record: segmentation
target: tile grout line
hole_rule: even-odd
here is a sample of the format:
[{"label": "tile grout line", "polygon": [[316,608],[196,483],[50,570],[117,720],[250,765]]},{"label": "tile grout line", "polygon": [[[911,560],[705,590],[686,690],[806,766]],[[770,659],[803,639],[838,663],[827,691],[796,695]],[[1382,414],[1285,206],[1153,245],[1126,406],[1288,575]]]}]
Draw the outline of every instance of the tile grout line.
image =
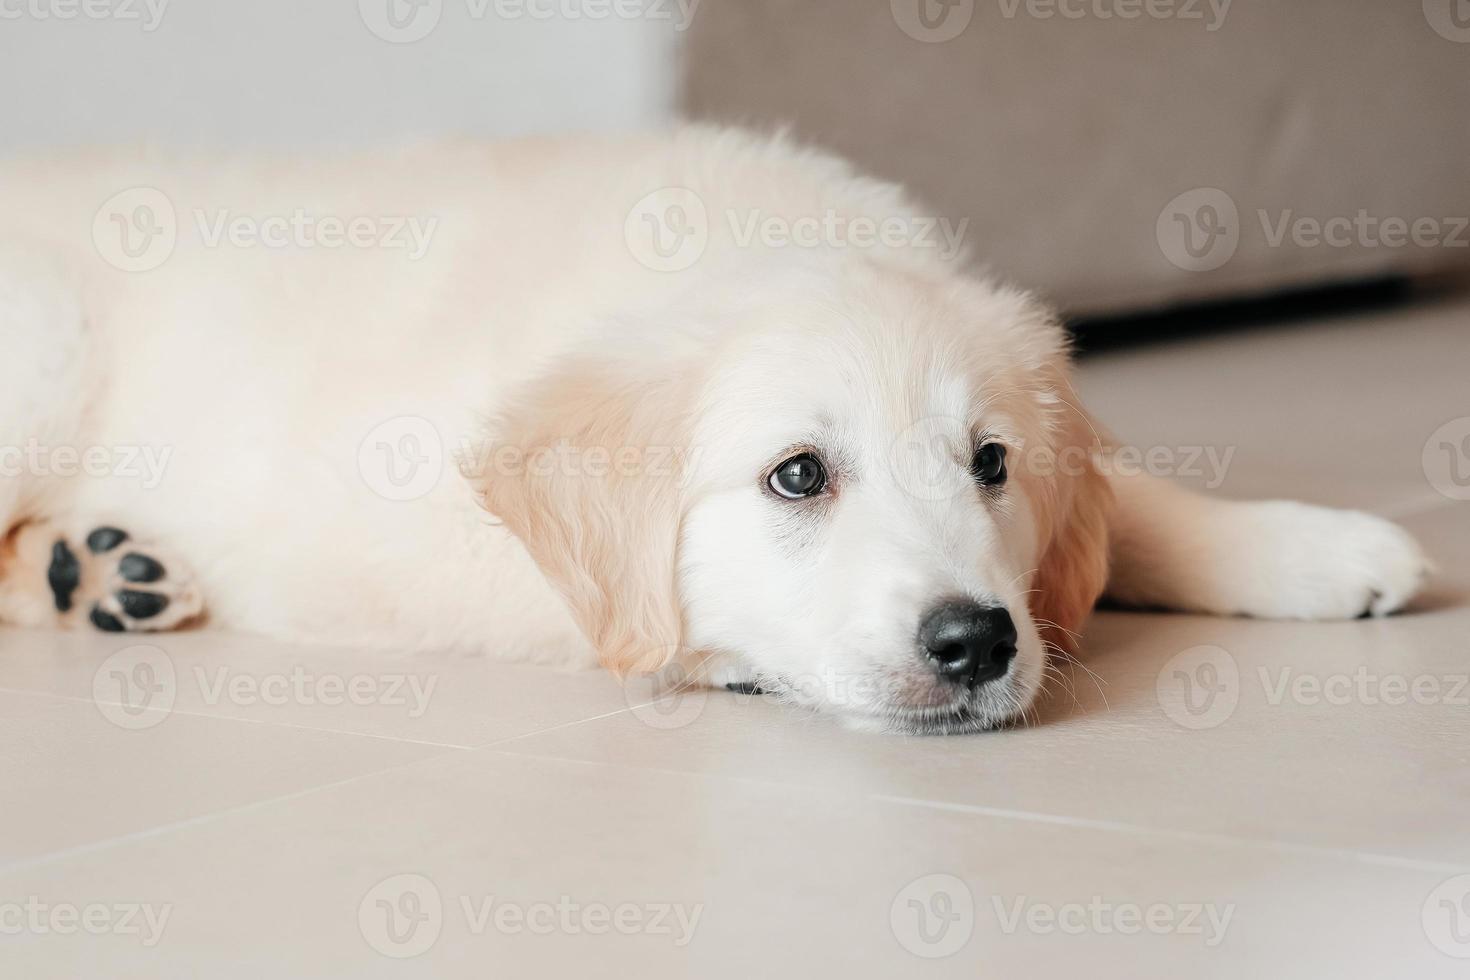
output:
[{"label": "tile grout line", "polygon": [[[1431,861],[1353,850],[1212,833],[1187,831],[1089,818],[882,794],[864,794],[869,801],[905,806],[974,814],[1000,819],[1146,837],[1159,837],[1179,841],[1255,850],[1282,852],[1412,870],[1454,874],[1465,872],[1470,865]],[[724,774],[524,752],[485,745],[488,751],[517,758],[670,775],[721,782],[748,784],[771,788],[792,788],[790,783],[756,776]]]},{"label": "tile grout line", "polygon": [[[493,749],[499,752],[498,747],[513,742],[613,717],[622,714],[632,712],[636,708],[626,707],[601,714],[580,719],[560,723],[546,728],[504,737],[480,745],[467,747],[475,751]],[[524,753],[502,753],[506,754],[525,755]]]},{"label": "tile grout line", "polygon": [[26,858],[0,866],[0,875],[27,870],[70,858],[97,852],[121,845],[150,839],[192,827],[206,824],[226,816],[248,812],[265,807],[298,799],[323,791],[347,785],[357,781],[413,767],[440,758],[436,756],[412,761],[318,785],[262,800],[258,800],[120,835]]},{"label": "tile grout line", "polygon": [[[1463,872],[1466,866],[1345,849],[1167,828],[1155,828],[1123,822],[873,793],[867,799],[896,805],[981,815],[995,818],[1141,836],[1150,836],[1239,848],[1302,854],[1403,869],[1455,873]],[[501,738],[478,745],[442,743],[268,721],[172,710],[185,716],[401,742],[464,752],[486,751],[510,757],[623,768],[690,777],[702,777],[772,786],[786,785],[780,782],[747,776],[731,776],[665,768],[617,764],[510,750],[504,747],[515,742],[633,712],[635,707],[627,707]],[[0,875],[196,826],[227,816],[293,800],[432,761],[438,756],[368,772],[271,798],[250,802],[146,829],[0,865]],[[0,693],[42,697],[71,702],[97,704],[96,699],[0,687]]]},{"label": "tile grout line", "polygon": [[1401,869],[1453,874],[1466,872],[1467,865],[1402,857],[1348,849],[1205,832],[1150,827],[1123,822],[976,805],[888,795],[876,795],[872,799],[897,805],[987,816],[994,818],[1140,836],[1159,837],[1231,847],[1315,856]]},{"label": "tile grout line", "polygon": [[[342,787],[359,781],[410,768],[438,760],[441,756],[433,756],[341,779],[270,798],[254,801],[124,834],[62,849],[0,865],[0,876],[14,872],[27,870],[70,858],[105,850],[113,847],[150,839],[211,822],[221,818],[303,798],[318,793]],[[585,719],[580,719],[492,741],[481,746],[439,746],[466,752],[489,749],[495,754],[527,759],[527,755],[500,751],[493,746],[620,714],[631,709],[626,708]],[[44,694],[41,696],[91,703],[88,699]]]},{"label": "tile grout line", "polygon": [[[143,708],[145,712],[170,716],[174,715],[216,721],[237,722],[259,726],[340,735],[450,749],[472,749],[476,746],[409,738],[392,735],[320,727],[276,720],[247,718],[171,708],[167,709]],[[127,707],[116,701],[101,701],[91,698],[40,691],[27,691],[4,687],[0,687],[0,694],[47,698],[73,703]]]},{"label": "tile grout line", "polygon": [[[1165,828],[1154,828],[1122,822],[882,794],[868,794],[867,800],[892,805],[984,816],[989,818],[1205,844],[1249,850],[1280,852],[1406,870],[1454,874],[1463,873],[1467,865],[1423,860],[1347,849]],[[235,814],[250,812],[438,760],[438,756],[417,760],[197,816],[0,865],[0,876],[25,870],[198,826]],[[492,742],[464,751],[484,751],[507,757],[606,768],[617,768],[723,782],[743,782],[768,787],[784,787],[784,783],[747,776],[734,776],[515,752],[497,747],[523,738],[567,728],[623,713],[618,711],[591,718],[578,720]]]}]

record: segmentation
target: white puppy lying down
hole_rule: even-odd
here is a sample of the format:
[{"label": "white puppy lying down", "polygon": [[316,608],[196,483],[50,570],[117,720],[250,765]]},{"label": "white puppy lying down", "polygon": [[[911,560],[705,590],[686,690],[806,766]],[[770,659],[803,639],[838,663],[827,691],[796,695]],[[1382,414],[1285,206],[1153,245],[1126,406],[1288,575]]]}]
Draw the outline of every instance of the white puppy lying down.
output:
[{"label": "white puppy lying down", "polygon": [[[910,732],[970,732],[1018,718],[1038,694],[1050,646],[1068,647],[1101,592],[1124,603],[1266,617],[1335,619],[1394,612],[1419,589],[1426,562],[1408,535],[1376,517],[1285,502],[1244,503],[1202,498],[1149,478],[1105,476],[1097,462],[1106,446],[1069,388],[1066,340],[1055,319],[1027,294],[969,277],[899,188],[856,175],[840,160],[736,131],[694,127],[661,137],[442,146],[318,162],[178,161],[134,155],[20,161],[0,168],[0,464],[0,621],[145,632],[197,621],[284,638],[417,649],[471,649],[500,657],[635,671],[682,662],[713,683],[749,683],[873,728]],[[353,245],[333,240],[327,218],[359,229]],[[858,241],[860,216],[892,232]]]}]

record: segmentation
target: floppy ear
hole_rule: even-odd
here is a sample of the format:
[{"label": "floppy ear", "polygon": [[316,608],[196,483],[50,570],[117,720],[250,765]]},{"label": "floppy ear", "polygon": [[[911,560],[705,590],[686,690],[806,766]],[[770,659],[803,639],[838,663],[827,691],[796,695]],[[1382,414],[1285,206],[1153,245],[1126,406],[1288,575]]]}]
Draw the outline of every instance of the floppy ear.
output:
[{"label": "floppy ear", "polygon": [[1032,610],[1044,637],[1067,651],[1076,653],[1080,629],[1106,586],[1108,571],[1108,532],[1114,497],[1107,479],[1095,466],[1095,455],[1103,446],[1090,419],[1077,403],[1069,385],[1063,388],[1061,408],[1066,414],[1057,448],[1054,483],[1040,510],[1041,557],[1035,582]]},{"label": "floppy ear", "polygon": [[604,666],[618,673],[658,670],[678,652],[682,634],[681,609],[676,591],[675,559],[683,508],[681,499],[682,467],[687,458],[687,413],[694,393],[688,378],[641,380],[633,367],[581,360],[527,386],[493,424],[489,447],[475,459],[469,476],[485,506],[517,536],[549,580],[559,589]]}]

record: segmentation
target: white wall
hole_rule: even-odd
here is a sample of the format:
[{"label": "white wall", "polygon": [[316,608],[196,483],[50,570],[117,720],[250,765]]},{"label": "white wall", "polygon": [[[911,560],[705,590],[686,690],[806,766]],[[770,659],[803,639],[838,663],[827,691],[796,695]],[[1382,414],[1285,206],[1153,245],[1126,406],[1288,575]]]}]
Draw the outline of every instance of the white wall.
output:
[{"label": "white wall", "polygon": [[494,136],[654,125],[672,116],[675,47],[687,15],[676,0],[0,0],[0,151],[28,146],[149,140],[167,145],[292,146],[371,142],[406,134],[465,133]]}]

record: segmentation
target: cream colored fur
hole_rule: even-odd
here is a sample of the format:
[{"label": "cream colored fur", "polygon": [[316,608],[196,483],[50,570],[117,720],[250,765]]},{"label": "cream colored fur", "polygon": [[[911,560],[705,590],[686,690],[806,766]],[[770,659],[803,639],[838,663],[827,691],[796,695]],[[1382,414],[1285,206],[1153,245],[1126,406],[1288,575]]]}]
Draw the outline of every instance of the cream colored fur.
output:
[{"label": "cream colored fur", "polygon": [[[1064,333],[1046,310],[1024,294],[967,276],[963,259],[932,248],[777,245],[739,233],[750,215],[923,217],[898,188],[857,175],[841,160],[738,131],[693,127],[666,136],[446,145],[308,161],[175,158],[145,154],[67,155],[0,166],[0,446],[136,447],[168,457],[161,479],[63,476],[36,468],[0,482],[0,618],[26,626],[86,625],[49,607],[42,544],[110,522],[181,557],[212,625],[284,638],[412,650],[457,649],[510,659],[636,671],[679,660],[718,682],[743,679],[873,728],[964,732],[1021,714],[1041,687],[1047,643],[1071,644],[1113,566],[1112,592],[1125,601],[1228,613],[1314,618],[1396,610],[1418,589],[1424,560],[1405,534],[1375,518],[1286,504],[1234,504],[1193,497],[1164,484],[1106,480],[1090,467],[1055,473],[1031,462],[1099,441],[1068,383]],[[913,646],[919,615],[945,594],[1007,604],[1021,636],[1011,673],[966,699],[937,684]],[[383,248],[239,247],[200,233],[221,214],[259,219],[304,208],[322,216],[414,216],[434,226],[421,257]],[[178,215],[178,246],[159,268],[125,273],[104,261],[91,234],[100,205],[133,186],[163,191]],[[424,419],[437,436],[442,476],[414,500],[386,500],[363,475],[359,457],[371,433],[398,418]],[[661,188],[691,190],[708,213],[709,244],[688,269],[661,271],[629,244],[629,215]],[[816,445],[840,472],[826,500],[794,509],[762,492],[766,473],[793,448]],[[980,496],[966,468],[979,432],[1010,446],[1012,478],[1001,496]],[[626,472],[596,475],[584,464],[589,449],[637,456]],[[540,470],[517,463],[560,446],[584,461]]]}]

